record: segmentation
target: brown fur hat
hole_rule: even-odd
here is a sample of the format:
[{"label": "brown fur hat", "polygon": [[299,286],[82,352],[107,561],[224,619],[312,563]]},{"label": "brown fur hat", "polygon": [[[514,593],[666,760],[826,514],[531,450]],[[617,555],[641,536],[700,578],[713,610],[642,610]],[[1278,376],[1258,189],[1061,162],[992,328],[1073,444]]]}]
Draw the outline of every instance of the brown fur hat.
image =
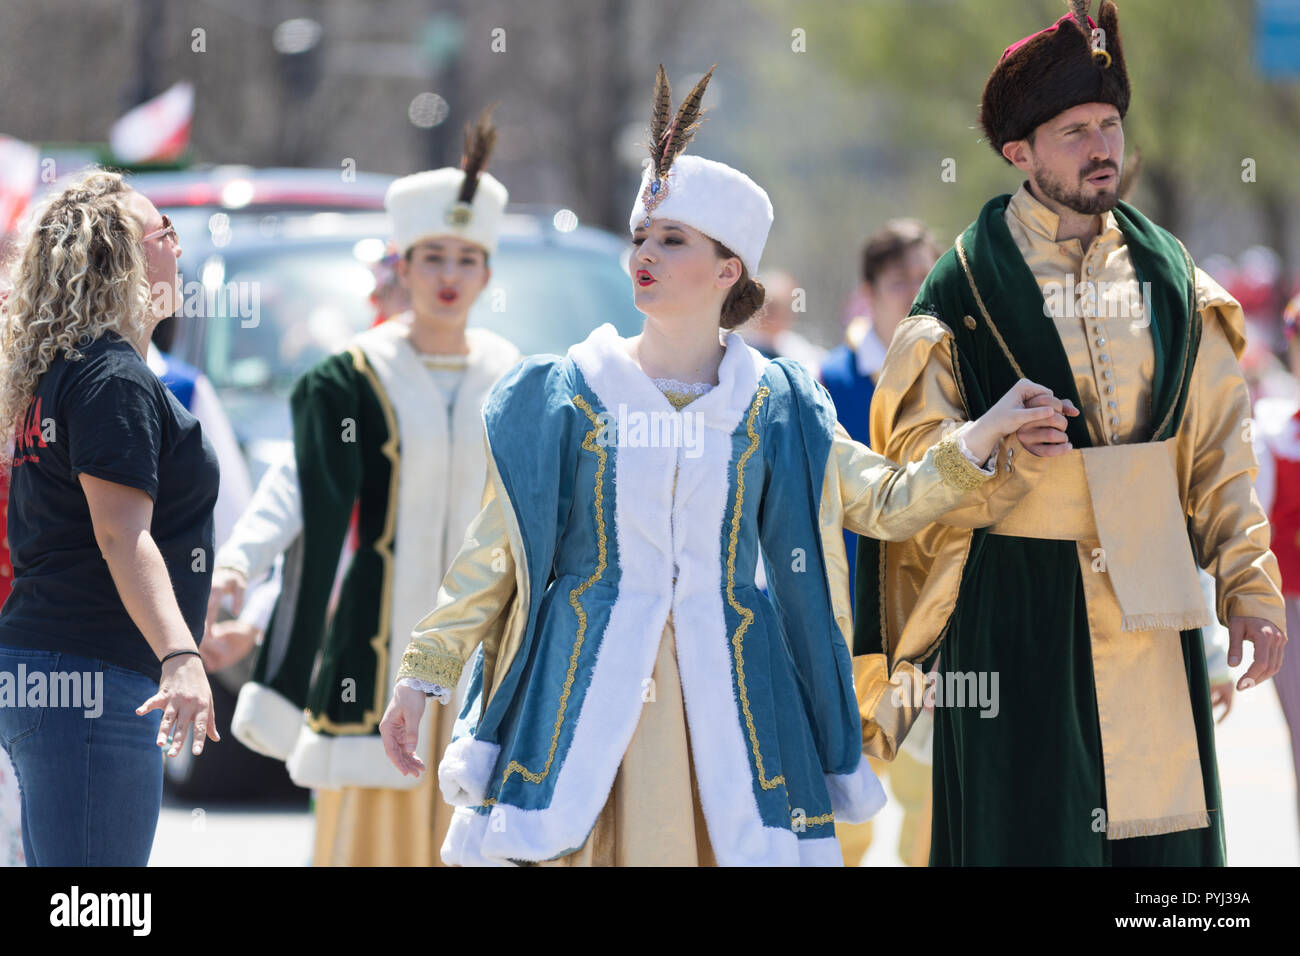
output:
[{"label": "brown fur hat", "polygon": [[[1086,16],[1087,1],[1074,0],[1071,11],[1049,28],[1032,35],[1007,48],[985,84],[981,102],[980,121],[990,145],[999,156],[1005,143],[1027,137],[1036,127],[1068,109],[1086,103],[1107,103],[1115,106],[1123,118],[1130,103],[1130,90],[1120,39],[1117,9],[1112,0],[1101,3],[1098,23]],[[1104,48],[1109,60],[1098,50],[1093,50],[1090,35],[1095,26],[1104,31]],[[1079,23],[1085,19],[1089,27],[1085,30]]]}]

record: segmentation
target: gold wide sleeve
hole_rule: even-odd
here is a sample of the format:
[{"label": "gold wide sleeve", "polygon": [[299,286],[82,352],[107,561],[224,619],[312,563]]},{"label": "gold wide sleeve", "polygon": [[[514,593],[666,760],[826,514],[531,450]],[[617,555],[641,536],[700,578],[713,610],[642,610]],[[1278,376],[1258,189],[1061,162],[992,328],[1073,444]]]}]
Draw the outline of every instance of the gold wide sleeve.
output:
[{"label": "gold wide sleeve", "polygon": [[[934,446],[969,418],[954,364],[951,332],[940,320],[929,316],[913,316],[902,321],[892,341],[872,400],[870,420],[871,445],[892,461],[911,462],[923,459]],[[998,445],[996,474],[936,519],[942,524],[965,528],[985,527],[995,523],[1012,510],[1041,474],[1044,460],[1027,453],[1014,435],[1003,439]]]},{"label": "gold wide sleeve", "polygon": [[[1041,475],[1043,461],[1025,451],[1014,435],[1000,441],[994,475],[961,496],[954,505],[908,539],[881,546],[879,568],[858,567],[858,574],[878,574],[882,593],[880,628],[885,651],[854,657],[854,677],[862,723],[864,753],[891,761],[922,708],[924,684],[918,665],[933,653],[954,607],[970,542],[970,529],[994,524],[1011,511]],[[952,333],[944,323],[929,315],[905,318],[891,342],[871,406],[871,442],[889,459],[900,462],[921,462],[933,454],[934,446],[969,418],[952,351]]]},{"label": "gold wide sleeve", "polygon": [[895,541],[909,538],[964,500],[968,493],[979,488],[994,477],[980,470],[961,452],[954,432],[944,436],[925,452],[921,460],[900,466],[851,438],[843,426],[836,423],[832,448],[843,504],[843,527],[855,533],[883,540]]},{"label": "gold wide sleeve", "polygon": [[471,523],[461,548],[441,582],[434,608],[416,625],[401,662],[398,678],[411,677],[455,689],[464,666],[481,642],[490,666],[495,661],[517,589],[515,558],[511,547],[504,507],[497,493],[492,474],[488,476],[481,511]]},{"label": "gold wide sleeve", "polygon": [[1270,525],[1253,487],[1258,467],[1252,444],[1252,411],[1248,388],[1238,362],[1245,345],[1245,319],[1241,307],[1214,279],[1197,269],[1198,304],[1203,314],[1202,335],[1184,418],[1178,437],[1178,467],[1198,563],[1215,577],[1217,586],[1216,614],[1223,624],[1232,616],[1262,617],[1284,632],[1286,620],[1277,560],[1269,549]]}]

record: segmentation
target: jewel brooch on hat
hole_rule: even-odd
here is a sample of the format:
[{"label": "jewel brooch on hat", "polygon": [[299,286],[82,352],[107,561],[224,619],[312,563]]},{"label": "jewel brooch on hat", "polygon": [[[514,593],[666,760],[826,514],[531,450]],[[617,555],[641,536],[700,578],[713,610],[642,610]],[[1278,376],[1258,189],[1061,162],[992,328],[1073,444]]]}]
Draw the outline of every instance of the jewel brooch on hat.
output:
[{"label": "jewel brooch on hat", "polygon": [[645,226],[649,227],[653,210],[669,195],[668,175],[672,162],[684,149],[699,128],[704,113],[701,109],[703,96],[716,64],[699,80],[681,104],[676,115],[670,122],[671,106],[671,89],[664,67],[659,64],[653,94],[653,109],[649,137],[649,148],[653,173],[641,195],[646,211]]},{"label": "jewel brooch on hat", "polygon": [[491,114],[496,104],[484,109],[473,126],[467,124],[465,128],[465,147],[461,165],[465,176],[456,200],[446,211],[445,220],[448,225],[456,227],[468,226],[473,217],[472,201],[478,186],[480,173],[486,168],[488,160],[496,144],[497,131],[491,120]]}]

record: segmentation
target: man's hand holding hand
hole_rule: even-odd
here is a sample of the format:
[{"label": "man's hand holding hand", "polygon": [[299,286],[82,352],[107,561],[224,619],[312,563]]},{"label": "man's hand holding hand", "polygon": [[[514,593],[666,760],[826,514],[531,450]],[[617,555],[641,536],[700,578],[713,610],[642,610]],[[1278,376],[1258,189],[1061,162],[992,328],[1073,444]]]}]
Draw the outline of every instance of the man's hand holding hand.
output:
[{"label": "man's hand holding hand", "polygon": [[1018,439],[1025,450],[1039,457],[1052,457],[1069,452],[1066,416],[1075,417],[1080,412],[1069,399],[1060,399],[1049,393],[1035,396],[1025,401],[1025,407],[1051,407],[1056,414],[1052,418],[1042,422],[1034,422],[1019,429],[1016,434]]}]

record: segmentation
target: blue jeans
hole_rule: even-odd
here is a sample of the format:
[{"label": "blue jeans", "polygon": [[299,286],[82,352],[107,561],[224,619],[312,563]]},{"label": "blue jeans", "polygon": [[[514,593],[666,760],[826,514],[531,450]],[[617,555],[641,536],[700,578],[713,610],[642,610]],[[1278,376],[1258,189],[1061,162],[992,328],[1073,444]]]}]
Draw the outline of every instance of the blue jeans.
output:
[{"label": "blue jeans", "polygon": [[[60,652],[0,647],[0,742],[9,753],[21,791],[22,834],[27,863],[34,866],[145,866],[149,859],[161,804],[163,755],[156,742],[162,711],[137,716],[134,709],[158,691],[158,684],[146,675],[99,660]],[[41,696],[35,696],[40,683],[45,683]]]}]

